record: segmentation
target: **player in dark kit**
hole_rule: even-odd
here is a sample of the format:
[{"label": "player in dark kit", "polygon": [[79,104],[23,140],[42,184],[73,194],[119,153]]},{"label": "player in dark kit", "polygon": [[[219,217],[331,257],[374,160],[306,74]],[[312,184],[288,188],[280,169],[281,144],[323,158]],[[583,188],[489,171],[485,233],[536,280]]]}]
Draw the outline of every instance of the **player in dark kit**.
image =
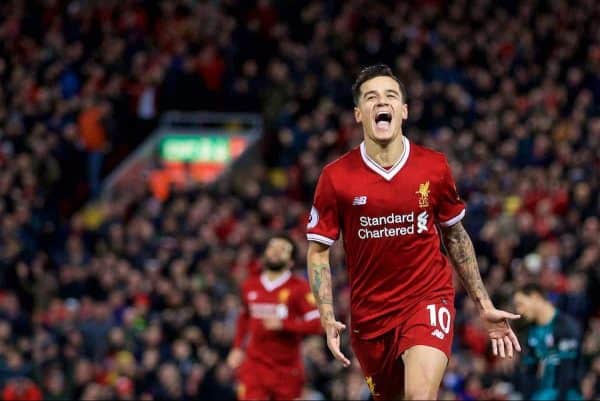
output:
[{"label": "player in dark kit", "polygon": [[300,398],[304,382],[304,373],[300,350],[301,341],[306,335],[323,333],[319,321],[319,312],[307,281],[291,272],[294,260],[295,246],[292,240],[284,235],[277,235],[270,239],[265,250],[263,262],[265,270],[259,277],[251,277],[243,283],[241,297],[243,308],[238,320],[234,346],[229,355],[227,361],[230,367],[237,369],[238,385],[238,400],[284,400]]},{"label": "player in dark kit", "polygon": [[519,375],[519,379],[525,399],[538,400],[579,400],[583,399],[579,391],[578,361],[580,356],[582,332],[580,325],[574,318],[559,311],[546,299],[543,289],[539,285],[531,283],[526,285],[515,293],[514,300],[516,311],[522,315],[524,319],[532,323],[528,330],[527,343],[522,356],[522,368]]},{"label": "player in dark kit", "polygon": [[494,307],[482,282],[471,240],[460,222],[465,213],[465,206],[459,197],[446,158],[442,154],[414,144],[403,135],[402,122],[408,115],[404,86],[386,65],[377,65],[362,70],[353,87],[356,121],[362,124],[364,140],[360,145],[324,168],[318,182],[307,228],[309,244],[307,260],[310,283],[319,307],[329,349],[347,367],[351,362],[340,352],[340,332],[346,328],[334,316],[329,249],[342,232],[351,292],[351,344],[375,399],[436,399],[440,383],[450,356],[455,315],[451,265],[440,249],[439,227],[448,255],[470,296],[476,304],[490,336],[494,355],[513,357],[513,349],[521,350],[518,341],[507,320],[520,317]]}]

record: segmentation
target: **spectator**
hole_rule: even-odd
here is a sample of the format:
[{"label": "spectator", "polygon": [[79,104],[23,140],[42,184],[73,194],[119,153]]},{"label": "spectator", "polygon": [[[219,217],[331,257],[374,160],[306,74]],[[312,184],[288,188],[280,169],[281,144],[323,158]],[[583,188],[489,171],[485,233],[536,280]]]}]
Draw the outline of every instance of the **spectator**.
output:
[{"label": "spectator", "polygon": [[91,196],[97,196],[100,189],[100,181],[103,156],[106,151],[108,135],[105,125],[105,121],[108,117],[108,108],[107,103],[98,104],[90,100],[84,104],[83,109],[78,120],[80,134],[82,143],[87,155],[88,181],[91,187]]}]

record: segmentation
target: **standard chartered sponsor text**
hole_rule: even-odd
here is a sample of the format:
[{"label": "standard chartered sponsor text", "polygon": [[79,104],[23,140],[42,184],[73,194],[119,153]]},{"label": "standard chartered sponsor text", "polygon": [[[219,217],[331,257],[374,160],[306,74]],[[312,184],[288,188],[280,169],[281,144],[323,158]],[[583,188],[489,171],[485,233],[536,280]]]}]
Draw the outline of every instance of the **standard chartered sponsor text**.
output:
[{"label": "standard chartered sponsor text", "polygon": [[[360,216],[359,220],[361,227],[358,231],[358,238],[363,239],[393,237],[403,235],[415,234],[415,227],[414,223],[415,219],[415,212],[411,212],[407,214],[399,214],[393,213],[386,216],[368,217],[370,216]],[[384,225],[393,225],[401,225],[402,226],[388,227]]]}]

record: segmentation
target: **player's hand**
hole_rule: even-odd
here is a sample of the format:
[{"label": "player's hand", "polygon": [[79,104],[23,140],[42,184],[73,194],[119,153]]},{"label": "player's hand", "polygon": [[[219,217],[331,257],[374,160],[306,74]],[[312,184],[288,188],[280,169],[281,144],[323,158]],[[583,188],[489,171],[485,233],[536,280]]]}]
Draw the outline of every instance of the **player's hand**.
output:
[{"label": "player's hand", "polygon": [[233,348],[230,352],[227,358],[226,362],[228,366],[232,369],[236,369],[240,366],[243,361],[245,354],[243,350],[239,348]]},{"label": "player's hand", "polygon": [[281,319],[276,317],[269,317],[271,318],[267,318],[263,319],[263,323],[264,327],[268,330],[272,330],[276,331],[277,330],[281,330],[283,327],[283,323]]},{"label": "player's hand", "polygon": [[513,350],[521,351],[521,347],[518,340],[509,323],[509,320],[519,319],[521,316],[508,312],[492,308],[481,313],[481,317],[491,339],[493,355],[503,357],[513,358],[514,352]]},{"label": "player's hand", "polygon": [[346,327],[344,324],[338,321],[332,321],[324,323],[327,340],[327,344],[329,349],[335,358],[342,363],[344,367],[350,366],[350,362],[348,358],[342,353],[340,349],[341,343],[341,333]]}]

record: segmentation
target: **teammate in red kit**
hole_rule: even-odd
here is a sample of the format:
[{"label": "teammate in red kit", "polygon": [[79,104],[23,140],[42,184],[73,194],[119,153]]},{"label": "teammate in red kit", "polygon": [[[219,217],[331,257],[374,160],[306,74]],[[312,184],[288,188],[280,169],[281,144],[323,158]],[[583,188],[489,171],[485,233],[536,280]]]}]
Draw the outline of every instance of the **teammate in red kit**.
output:
[{"label": "teammate in red kit", "polygon": [[265,250],[263,262],[265,270],[260,276],[247,279],[243,284],[241,296],[243,307],[239,317],[233,347],[227,359],[229,366],[237,370],[238,384],[238,398],[242,400],[286,400],[299,398],[304,384],[304,374],[300,349],[301,341],[305,335],[322,333],[319,317],[319,312],[307,281],[291,272],[296,250],[293,241],[285,235],[277,235],[270,239]]},{"label": "teammate in red kit", "polygon": [[307,228],[309,244],[307,260],[310,283],[320,310],[322,325],[326,332],[328,346],[334,356],[346,366],[351,363],[340,350],[340,332],[346,328],[334,316],[329,249],[342,232],[351,292],[351,344],[375,399],[436,399],[440,383],[450,356],[455,314],[451,264],[440,249],[440,232],[449,258],[478,309],[490,336],[494,355],[513,357],[513,349],[520,351],[520,345],[508,322],[520,316],[494,308],[482,281],[471,241],[460,221],[465,214],[465,206],[458,195],[445,155],[410,142],[402,133],[402,121],[407,118],[406,91],[387,65],[377,65],[363,69],[353,87],[355,120],[362,124],[364,140],[360,145],[324,168],[318,182]]}]

